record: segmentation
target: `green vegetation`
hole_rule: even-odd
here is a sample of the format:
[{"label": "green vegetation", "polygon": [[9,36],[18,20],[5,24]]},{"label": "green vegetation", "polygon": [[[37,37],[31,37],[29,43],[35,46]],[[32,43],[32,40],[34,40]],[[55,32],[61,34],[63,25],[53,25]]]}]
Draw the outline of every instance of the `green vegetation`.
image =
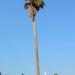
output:
[{"label": "green vegetation", "polygon": [[39,9],[44,7],[45,4],[43,0],[29,0],[28,2],[24,4],[24,8],[27,9],[31,8],[29,9],[31,9],[29,14],[29,18],[30,17],[36,16],[34,15],[38,12],[36,11],[39,11]]}]

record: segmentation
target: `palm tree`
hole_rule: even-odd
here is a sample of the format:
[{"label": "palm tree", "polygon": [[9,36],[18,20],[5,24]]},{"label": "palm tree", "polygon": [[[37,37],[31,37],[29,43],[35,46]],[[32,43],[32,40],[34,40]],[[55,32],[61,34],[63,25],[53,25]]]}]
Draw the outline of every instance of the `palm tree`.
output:
[{"label": "palm tree", "polygon": [[34,43],[36,56],[36,75],[40,75],[39,61],[38,49],[37,36],[36,23],[35,17],[37,12],[41,9],[39,8],[43,8],[45,4],[43,0],[28,0],[24,5],[25,10],[26,9],[30,9],[30,11],[28,15],[32,20],[33,21],[33,25],[34,35]]}]

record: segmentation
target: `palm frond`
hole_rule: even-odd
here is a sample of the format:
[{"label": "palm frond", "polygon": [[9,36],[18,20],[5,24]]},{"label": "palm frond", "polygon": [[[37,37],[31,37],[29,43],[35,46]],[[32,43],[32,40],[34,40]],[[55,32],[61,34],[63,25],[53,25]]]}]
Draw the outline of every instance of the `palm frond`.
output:
[{"label": "palm frond", "polygon": [[31,17],[35,16],[37,11],[39,11],[39,9],[44,7],[45,4],[43,0],[28,0],[24,5],[25,10],[26,9],[29,9],[30,7],[29,17]]},{"label": "palm frond", "polygon": [[31,5],[35,7],[37,11],[41,8],[43,8],[45,4],[43,0],[30,0],[26,3],[25,4],[25,9],[26,9]]},{"label": "palm frond", "polygon": [[24,8],[27,9],[30,7],[31,3],[29,2],[28,2],[24,4]]}]

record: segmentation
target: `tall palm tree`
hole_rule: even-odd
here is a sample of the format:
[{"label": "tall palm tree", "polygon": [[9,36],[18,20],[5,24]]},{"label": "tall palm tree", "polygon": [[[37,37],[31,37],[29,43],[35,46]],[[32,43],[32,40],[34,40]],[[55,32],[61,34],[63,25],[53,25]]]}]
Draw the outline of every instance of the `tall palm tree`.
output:
[{"label": "tall palm tree", "polygon": [[34,37],[34,43],[36,56],[36,75],[40,75],[39,61],[38,49],[37,36],[36,23],[35,17],[37,12],[38,12],[40,8],[43,8],[45,4],[43,0],[27,0],[29,1],[25,2],[24,7],[26,9],[30,9],[30,11],[28,15],[31,19],[32,18],[33,23]]}]

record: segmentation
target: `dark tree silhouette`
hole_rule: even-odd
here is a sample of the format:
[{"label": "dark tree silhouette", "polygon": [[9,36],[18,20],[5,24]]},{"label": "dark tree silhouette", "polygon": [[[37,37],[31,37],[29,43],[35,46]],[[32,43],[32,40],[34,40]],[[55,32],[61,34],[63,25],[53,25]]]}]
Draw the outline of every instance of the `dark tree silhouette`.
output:
[{"label": "dark tree silhouette", "polygon": [[1,75],[2,75],[1,71],[0,74]]}]

